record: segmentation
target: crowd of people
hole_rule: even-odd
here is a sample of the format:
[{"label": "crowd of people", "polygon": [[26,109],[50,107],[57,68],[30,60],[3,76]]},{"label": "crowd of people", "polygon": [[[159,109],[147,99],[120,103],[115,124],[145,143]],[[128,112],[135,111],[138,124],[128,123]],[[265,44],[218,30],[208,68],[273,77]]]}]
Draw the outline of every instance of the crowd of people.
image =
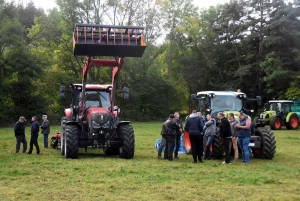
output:
[{"label": "crowd of people", "polygon": [[31,118],[32,125],[31,123],[31,136],[29,146],[29,150],[27,153],[27,144],[25,132],[25,122],[26,120],[24,116],[21,116],[14,126],[14,131],[16,139],[16,152],[14,153],[19,153],[21,144],[23,145],[22,153],[32,154],[33,148],[33,144],[35,147],[38,155],[39,153],[40,155],[40,148],[38,144],[39,131],[42,130],[42,132],[44,139],[44,148],[48,148],[48,136],[50,132],[50,125],[46,115],[42,115],[43,122],[41,126],[39,126],[36,115]]},{"label": "crowd of people", "polygon": [[[237,161],[239,154],[238,145],[241,148],[243,163],[249,163],[249,157],[251,153],[251,149],[249,147],[251,122],[243,112],[238,112],[238,119],[235,119],[234,113],[229,113],[227,119],[223,112],[219,112],[217,116],[220,123],[218,127],[216,126],[217,122],[210,114],[206,114],[206,118],[202,118],[202,113],[195,110],[194,109],[186,120],[184,127],[182,127],[182,123],[179,112],[170,115],[168,119],[163,123],[161,133],[161,142],[158,151],[158,159],[165,159],[171,161],[174,159],[179,159],[178,152],[180,145],[180,137],[184,131],[188,131],[192,151],[193,163],[203,163],[203,160],[210,160],[213,158],[212,153],[214,139],[217,133],[219,134],[223,142],[223,149],[225,153],[225,160],[222,164],[230,164]],[[232,162],[230,153],[233,147],[234,153],[234,157]],[[164,157],[162,158],[162,151],[165,146]],[[174,157],[172,156],[174,151]]]}]

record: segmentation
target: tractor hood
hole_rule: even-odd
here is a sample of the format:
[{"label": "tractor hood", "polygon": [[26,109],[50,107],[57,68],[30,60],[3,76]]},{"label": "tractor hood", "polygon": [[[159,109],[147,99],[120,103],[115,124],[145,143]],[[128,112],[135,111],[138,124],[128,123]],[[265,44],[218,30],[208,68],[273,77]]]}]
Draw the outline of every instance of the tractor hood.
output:
[{"label": "tractor hood", "polygon": [[104,108],[100,107],[89,107],[87,113],[87,123],[88,121],[90,126],[91,124],[91,128],[95,128],[93,129],[100,128],[108,128],[109,126],[110,115],[108,110]]}]

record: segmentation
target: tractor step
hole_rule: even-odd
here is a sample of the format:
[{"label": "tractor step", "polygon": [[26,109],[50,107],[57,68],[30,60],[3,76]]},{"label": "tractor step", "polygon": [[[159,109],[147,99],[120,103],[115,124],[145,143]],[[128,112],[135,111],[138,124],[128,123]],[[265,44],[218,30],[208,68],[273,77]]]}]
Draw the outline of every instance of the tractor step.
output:
[{"label": "tractor step", "polygon": [[144,35],[144,27],[138,26],[119,26],[107,25],[85,24],[75,24],[75,27],[73,37],[73,47],[74,55],[100,56],[106,56],[129,57],[141,57],[146,47]]}]

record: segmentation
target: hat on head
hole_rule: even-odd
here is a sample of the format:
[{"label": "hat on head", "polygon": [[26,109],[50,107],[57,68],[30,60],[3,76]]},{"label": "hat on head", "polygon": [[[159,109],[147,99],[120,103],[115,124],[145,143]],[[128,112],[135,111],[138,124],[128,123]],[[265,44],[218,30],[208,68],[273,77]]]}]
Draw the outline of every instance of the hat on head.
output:
[{"label": "hat on head", "polygon": [[170,114],[169,118],[171,119],[176,117],[175,116],[174,114]]},{"label": "hat on head", "polygon": [[22,115],[19,119],[19,120],[23,120],[26,121],[25,117],[23,116]]}]

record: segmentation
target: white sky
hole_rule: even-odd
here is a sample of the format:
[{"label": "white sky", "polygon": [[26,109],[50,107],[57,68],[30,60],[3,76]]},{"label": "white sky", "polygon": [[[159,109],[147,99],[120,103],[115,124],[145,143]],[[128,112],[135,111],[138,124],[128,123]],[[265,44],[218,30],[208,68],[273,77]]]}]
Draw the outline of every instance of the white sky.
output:
[{"label": "white sky", "polygon": [[[55,0],[7,0],[8,2],[13,1],[17,3],[19,2],[23,2],[25,5],[31,1],[34,2],[34,3],[36,7],[40,7],[42,8],[46,11],[56,6]],[[222,4],[230,1],[228,0],[193,0],[195,5],[196,5],[200,8],[207,8],[210,6],[214,6],[218,4]]]}]

